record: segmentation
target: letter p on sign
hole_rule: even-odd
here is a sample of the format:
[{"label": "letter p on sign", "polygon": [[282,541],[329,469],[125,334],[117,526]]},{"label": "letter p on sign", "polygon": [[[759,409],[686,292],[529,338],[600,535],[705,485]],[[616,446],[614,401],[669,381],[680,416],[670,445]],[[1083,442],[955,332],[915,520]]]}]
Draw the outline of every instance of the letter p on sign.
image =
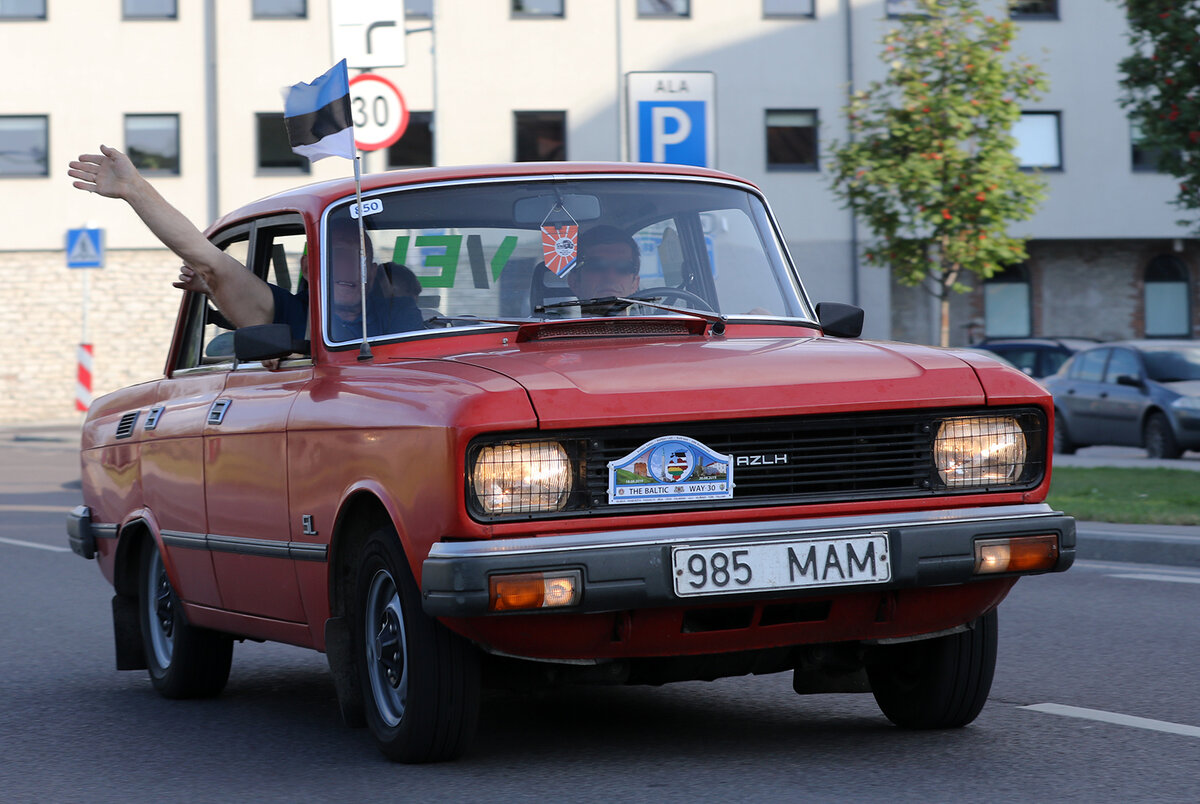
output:
[{"label": "letter p on sign", "polygon": [[638,141],[639,145],[638,161],[707,166],[708,137],[705,102],[701,101],[644,101],[639,104],[640,121]]}]

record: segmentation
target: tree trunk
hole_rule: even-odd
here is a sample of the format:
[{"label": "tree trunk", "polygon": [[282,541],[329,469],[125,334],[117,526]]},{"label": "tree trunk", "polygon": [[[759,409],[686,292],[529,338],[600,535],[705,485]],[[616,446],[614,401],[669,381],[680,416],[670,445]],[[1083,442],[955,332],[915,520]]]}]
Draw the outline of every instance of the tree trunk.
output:
[{"label": "tree trunk", "polygon": [[944,288],[939,300],[940,314],[940,346],[945,347],[949,347],[950,329],[950,298],[946,288]]}]

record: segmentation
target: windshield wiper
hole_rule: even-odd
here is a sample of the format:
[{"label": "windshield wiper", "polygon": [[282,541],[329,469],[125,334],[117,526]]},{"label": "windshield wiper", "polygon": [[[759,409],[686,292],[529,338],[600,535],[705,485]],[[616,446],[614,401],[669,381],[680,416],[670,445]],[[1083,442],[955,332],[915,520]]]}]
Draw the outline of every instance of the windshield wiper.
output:
[{"label": "windshield wiper", "polygon": [[623,310],[635,304],[697,318],[711,324],[713,335],[722,335],[725,330],[727,318],[720,314],[666,305],[643,298],[609,296],[596,298],[558,302],[537,306],[534,312],[544,312],[550,309],[578,306],[584,308],[606,306],[605,314],[611,314],[616,311]]}]

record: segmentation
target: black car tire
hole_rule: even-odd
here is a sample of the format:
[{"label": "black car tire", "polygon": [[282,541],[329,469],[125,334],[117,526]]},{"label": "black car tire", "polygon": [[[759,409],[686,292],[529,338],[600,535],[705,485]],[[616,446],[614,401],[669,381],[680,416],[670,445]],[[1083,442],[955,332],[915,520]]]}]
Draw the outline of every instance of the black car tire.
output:
[{"label": "black car tire", "polygon": [[1074,455],[1079,447],[1069,438],[1069,431],[1065,419],[1059,410],[1055,408],[1054,415],[1054,431],[1053,450],[1055,454]]},{"label": "black car tire", "polygon": [[975,719],[986,702],[993,678],[997,653],[997,614],[994,609],[976,620],[969,630],[937,638],[875,648],[868,660],[867,671],[875,698],[884,715],[898,727],[913,729],[942,729],[963,727]]},{"label": "black car tire", "polygon": [[143,549],[140,557],[139,590],[139,620],[147,668],[153,687],[164,697],[170,699],[204,698],[218,695],[226,685],[231,667],[233,640],[225,634],[188,625],[181,605],[170,583],[157,545],[151,540]]},{"label": "black car tire", "polygon": [[1179,459],[1183,453],[1174,434],[1169,421],[1163,413],[1155,412],[1149,416],[1144,426],[1143,433],[1143,445],[1147,452],[1147,457],[1154,459]]},{"label": "black car tire", "polygon": [[470,745],[477,727],[481,684],[478,652],[470,643],[423,613],[419,589],[400,547],[395,531],[385,526],[371,535],[359,556],[352,630],[368,726],[381,750],[390,760],[410,764],[450,760],[460,757]]}]

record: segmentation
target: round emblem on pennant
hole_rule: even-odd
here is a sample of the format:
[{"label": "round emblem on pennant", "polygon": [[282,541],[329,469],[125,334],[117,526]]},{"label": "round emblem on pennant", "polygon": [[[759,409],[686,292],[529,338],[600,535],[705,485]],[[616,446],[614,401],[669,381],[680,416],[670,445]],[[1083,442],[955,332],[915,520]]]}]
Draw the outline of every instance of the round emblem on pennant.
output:
[{"label": "round emblem on pennant", "polygon": [[575,243],[570,237],[562,237],[555,242],[554,247],[555,253],[562,257],[569,258],[574,256],[575,248]]}]

